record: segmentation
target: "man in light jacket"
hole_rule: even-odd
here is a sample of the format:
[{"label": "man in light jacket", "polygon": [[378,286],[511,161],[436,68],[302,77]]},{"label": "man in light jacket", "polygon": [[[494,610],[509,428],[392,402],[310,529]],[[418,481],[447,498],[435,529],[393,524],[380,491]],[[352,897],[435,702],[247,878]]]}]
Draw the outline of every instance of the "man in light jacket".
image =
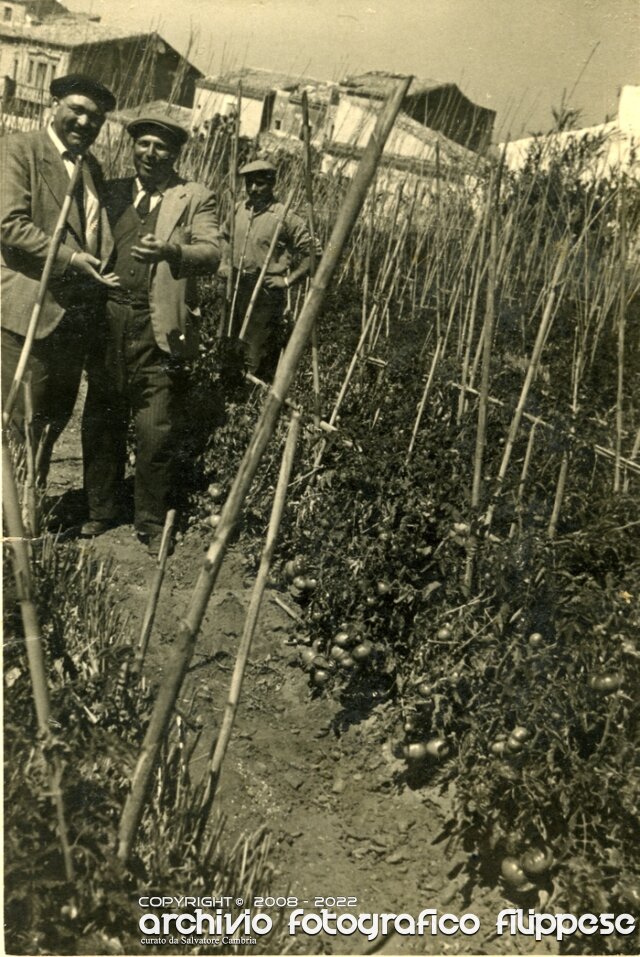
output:
[{"label": "man in light jacket", "polygon": [[[81,73],[58,77],[51,83],[52,109],[50,124],[38,132],[8,134],[0,138],[0,212],[2,304],[2,394],[4,402],[11,386],[25,340],[43,269],[77,158],[83,156],[82,168],[39,318],[26,372],[30,374],[33,412],[33,440],[38,452],[38,481],[45,484],[54,443],[70,419],[78,393],[82,371],[91,352],[99,347],[107,287],[117,284],[116,277],[104,272],[114,245],[104,207],[104,185],[100,166],[88,151],[105,121],[106,113],[115,107],[115,98],[103,84]],[[24,431],[24,392],[19,390],[11,419],[13,432],[22,438]],[[83,444],[90,440],[83,422]]]},{"label": "man in light jacket", "polygon": [[198,316],[196,276],[216,271],[219,261],[219,241],[215,197],[211,191],[194,182],[184,181],[173,168],[189,134],[167,116],[146,116],[133,121],[126,127],[133,140],[134,176],[109,183],[107,204],[115,245],[114,270],[120,278],[120,289],[110,293],[107,309],[107,347],[102,379],[96,378],[88,391],[86,416],[93,433],[92,452],[85,459],[85,484],[90,516],[81,533],[89,538],[100,534],[117,523],[121,510],[129,417],[133,419],[135,438],[134,524],[140,540],[147,545],[151,554],[158,553],[166,512],[176,504],[176,453],[185,418],[184,401],[186,381],[185,361],[198,353]]}]

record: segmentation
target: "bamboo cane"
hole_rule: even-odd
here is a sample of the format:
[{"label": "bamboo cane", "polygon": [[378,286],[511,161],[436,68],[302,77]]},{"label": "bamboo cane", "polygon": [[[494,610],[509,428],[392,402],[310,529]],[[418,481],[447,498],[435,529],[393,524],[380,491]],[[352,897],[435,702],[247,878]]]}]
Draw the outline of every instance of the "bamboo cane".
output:
[{"label": "bamboo cane", "polygon": [[[634,461],[634,457],[640,449],[640,431],[637,439],[630,458],[621,457],[620,461],[623,466],[636,474],[640,474],[640,464]],[[523,411],[522,417],[533,424],[542,426],[544,428],[551,429],[555,428],[555,426],[538,416]],[[615,460],[615,451],[595,443],[591,447],[595,455],[603,457],[613,461]],[[464,388],[460,383],[448,382],[450,386],[459,390],[465,389],[465,391],[477,397],[479,395],[479,391],[468,386]],[[497,406],[504,407],[505,403],[501,400],[489,395],[488,400],[489,403]]]},{"label": "bamboo cane", "polygon": [[157,697],[132,779],[131,788],[120,820],[118,855],[124,861],[128,860],[143,812],[149,786],[160,748],[170,722],[172,711],[195,647],[196,639],[234,527],[251,484],[276,426],[280,412],[310,338],[312,329],[350,233],[360,211],[386,142],[412,79],[402,80],[381,111],[354,178],[351,183],[297,323],[293,330],[256,427],[224,506],[214,540],[208,551],[186,615],[179,626],[174,653]]},{"label": "bamboo cane", "polygon": [[[303,90],[302,99],[304,157],[305,189],[308,224],[311,240],[309,275],[312,281],[315,272],[316,262],[316,235],[312,179],[310,129],[307,92]],[[317,426],[321,419],[321,407],[319,361],[317,334],[317,328],[315,324],[312,331],[311,348],[312,374],[314,405],[314,417]]]},{"label": "bamboo cane", "polygon": [[46,673],[46,667],[38,615],[34,600],[28,550],[21,517],[18,493],[10,454],[6,443],[2,442],[3,509],[8,536],[12,547],[14,572],[25,638],[25,644],[33,691],[36,716],[43,746],[42,752],[49,779],[51,796],[56,810],[58,829],[67,881],[73,881],[75,875],[68,834],[63,796],[61,790],[62,766],[58,755],[48,756],[52,734],[50,701]]},{"label": "bamboo cane", "polygon": [[174,508],[167,512],[164,525],[158,558],[158,566],[155,572],[145,612],[139,640],[134,660],[134,669],[141,669],[147,649],[154,622],[161,589],[163,583],[173,527],[175,520],[176,512]]},{"label": "bamboo cane", "polygon": [[438,361],[439,361],[442,343],[438,342],[434,351],[432,361],[423,392],[414,424],[406,459],[406,464],[408,464],[412,454],[423,413],[433,380]]},{"label": "bamboo cane", "polygon": [[[640,429],[639,427],[629,457],[630,460],[634,460],[640,450]],[[625,471],[625,477],[623,486],[623,490],[625,494],[628,492],[629,486],[629,479],[628,468]],[[620,462],[624,461],[622,458]]]},{"label": "bamboo cane", "polygon": [[[520,481],[518,486],[516,504],[516,511],[519,518],[522,510],[522,503],[526,481],[532,456],[535,438],[536,428],[537,423],[533,423],[530,431],[520,477]],[[515,520],[511,525],[508,537],[511,538],[515,535],[517,524]]]},{"label": "bamboo cane", "polygon": [[39,284],[38,290],[21,353],[7,397],[3,412],[3,422],[5,426],[9,423],[33,345],[41,312],[55,260],[61,244],[75,190],[79,179],[83,158],[79,156],[76,160],[66,193],[48,250]]},{"label": "bamboo cane", "polygon": [[483,326],[483,350],[481,380],[479,399],[471,503],[472,509],[477,509],[480,503],[482,484],[482,471],[486,438],[486,429],[492,347],[495,312],[496,266],[497,244],[497,231],[496,214],[492,212],[490,226],[490,242],[488,276],[485,320]]},{"label": "bamboo cane", "polygon": [[542,350],[553,315],[553,310],[556,299],[557,289],[561,281],[562,274],[568,254],[568,248],[565,243],[560,250],[551,282],[546,304],[540,324],[516,409],[512,418],[496,482],[496,490],[485,517],[485,524],[489,527],[492,521],[495,505],[505,477],[531,385],[536,375]]},{"label": "bamboo cane", "polygon": [[202,805],[206,815],[216,792],[219,783],[222,765],[230,740],[237,712],[246,667],[260,613],[262,601],[270,570],[292,470],[300,427],[300,415],[296,411],[292,413],[273,502],[268,529],[259,567],[251,597],[230,686],[225,712],[208,773],[208,780],[203,794]]},{"label": "bamboo cane", "polygon": [[616,456],[614,470],[613,490],[616,494],[620,491],[621,479],[620,459],[622,450],[623,422],[624,392],[625,336],[626,318],[626,227],[626,207],[624,190],[621,186],[620,205],[620,247],[619,251],[620,261],[619,297],[617,331],[617,384],[616,407],[616,439],[615,448]]},{"label": "bamboo cane", "polygon": [[294,197],[294,191],[292,190],[289,195],[277,222],[266,257],[263,263],[250,299],[244,318],[239,337],[242,340],[246,334],[253,311],[258,297],[264,283],[265,278],[286,218]]},{"label": "bamboo cane", "polygon": [[38,505],[36,491],[36,474],[33,438],[33,407],[31,383],[31,373],[27,372],[23,380],[25,417],[24,419],[25,435],[26,476],[24,491],[24,511],[27,517],[26,525],[31,536],[36,538],[39,534]]},{"label": "bamboo cane", "polygon": [[236,119],[232,147],[230,177],[231,207],[229,230],[229,252],[230,264],[226,287],[226,306],[230,309],[229,324],[231,324],[233,317],[232,300],[233,284],[233,270],[235,235],[235,223],[237,199],[237,190],[239,139],[241,118],[242,96],[242,82],[238,81]]}]

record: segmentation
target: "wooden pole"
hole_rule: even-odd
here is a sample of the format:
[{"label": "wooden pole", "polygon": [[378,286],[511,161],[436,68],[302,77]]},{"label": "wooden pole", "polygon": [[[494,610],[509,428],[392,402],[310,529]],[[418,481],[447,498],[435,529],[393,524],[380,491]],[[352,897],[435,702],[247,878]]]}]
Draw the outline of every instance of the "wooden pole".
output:
[{"label": "wooden pole", "polygon": [[51,742],[52,734],[50,701],[44,652],[38,616],[34,599],[28,548],[21,516],[18,492],[10,454],[6,443],[2,442],[3,507],[6,531],[12,548],[14,573],[25,638],[25,644],[33,692],[37,722],[43,746],[42,752],[50,783],[50,789],[58,820],[58,831],[63,857],[66,880],[73,881],[75,877],[61,788],[62,768],[60,758],[48,746]]},{"label": "wooden pole", "polygon": [[[309,119],[308,100],[307,92],[303,90],[302,97],[303,133],[304,151],[305,191],[306,198],[308,226],[311,238],[311,244],[309,274],[311,281],[315,272],[316,262],[316,238],[311,161],[311,131]],[[317,325],[312,328],[311,349],[313,391],[314,399],[314,419],[317,426],[321,419],[321,407],[319,361],[317,334]]]},{"label": "wooden pole", "polygon": [[292,413],[264,547],[249,606],[235,664],[226,707],[209,770],[209,776],[202,800],[202,806],[207,812],[214,797],[219,782],[221,769],[231,736],[237,712],[245,672],[260,612],[263,597],[270,570],[292,470],[300,427],[300,414],[294,411]]},{"label": "wooden pole", "polygon": [[80,155],[76,161],[48,250],[38,288],[36,299],[32,311],[24,343],[11,386],[8,393],[3,412],[3,422],[5,426],[9,423],[32,348],[41,312],[55,260],[61,244],[75,190],[78,182],[82,165],[82,157]]},{"label": "wooden pole", "polygon": [[256,472],[276,427],[281,410],[303,354],[308,345],[313,327],[349,236],[360,211],[385,145],[412,79],[408,77],[400,82],[382,110],[346,196],[302,310],[277,369],[271,389],[226,501],[214,540],[208,551],[186,615],[180,624],[174,651],[152,712],[120,823],[118,855],[123,862],[128,859],[143,812],[150,782],[181,686],[195,647],[197,636],[232,533]]},{"label": "wooden pole", "polygon": [[140,636],[134,660],[134,669],[140,669],[143,664],[154,622],[161,589],[163,583],[173,527],[175,520],[176,512],[174,508],[167,512],[164,525],[158,558],[158,566],[155,572],[144,617]]},{"label": "wooden pole", "polygon": [[[231,206],[229,224],[229,270],[226,285],[225,310],[228,310],[228,319],[229,337],[233,319],[233,309],[235,302],[235,296],[233,292],[233,269],[235,238],[235,227],[237,196],[237,189],[239,141],[241,118],[242,96],[242,84],[239,80],[237,91],[236,118],[232,146],[230,168],[230,184]],[[224,313],[219,327],[221,332],[226,326]]]},{"label": "wooden pole", "polygon": [[620,189],[620,241],[619,245],[620,267],[619,300],[617,322],[617,384],[616,407],[616,436],[615,451],[616,455],[614,471],[613,492],[618,493],[621,488],[621,472],[620,461],[622,449],[624,398],[625,331],[626,327],[626,258],[627,254],[626,245],[626,206],[624,188]]}]

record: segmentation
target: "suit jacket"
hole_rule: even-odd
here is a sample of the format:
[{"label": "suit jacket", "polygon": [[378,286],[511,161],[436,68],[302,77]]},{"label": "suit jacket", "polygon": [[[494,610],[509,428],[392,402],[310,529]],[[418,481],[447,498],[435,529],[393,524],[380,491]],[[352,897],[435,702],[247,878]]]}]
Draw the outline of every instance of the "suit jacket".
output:
[{"label": "suit jacket", "polygon": [[[216,211],[216,199],[211,191],[196,183],[186,181],[176,174],[164,191],[154,233],[159,240],[178,245],[181,253],[179,265],[172,267],[165,261],[150,265],[149,274],[149,300],[152,325],[157,344],[162,350],[187,359],[197,354],[200,313],[198,302],[196,276],[216,272],[220,259],[220,241]],[[107,185],[107,207],[112,226],[132,202],[134,193],[134,177],[111,181]]]},{"label": "suit jacket", "polygon": [[[10,134],[0,138],[0,230],[2,297],[2,326],[22,335],[26,333],[50,243],[69,184],[69,177],[62,158],[45,130],[35,132]],[[84,250],[79,208],[75,199],[71,207],[61,246],[55,260],[47,293],[40,315],[36,338],[44,338],[54,330],[68,308],[82,306],[98,310],[104,301],[104,292],[98,284],[71,273],[68,268],[73,252]],[[114,247],[106,212],[102,208],[100,227],[100,258],[104,267]],[[99,198],[103,199],[104,183],[100,166],[90,154],[84,160],[90,170]]]}]

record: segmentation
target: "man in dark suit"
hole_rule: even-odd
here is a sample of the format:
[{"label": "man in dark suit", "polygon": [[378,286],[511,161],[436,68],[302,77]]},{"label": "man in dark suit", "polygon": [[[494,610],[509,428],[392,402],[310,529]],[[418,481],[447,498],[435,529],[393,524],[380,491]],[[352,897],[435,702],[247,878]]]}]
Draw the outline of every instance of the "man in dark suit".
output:
[{"label": "man in dark suit", "polygon": [[[2,394],[5,401],[13,379],[26,335],[43,268],[77,157],[83,156],[83,165],[61,244],[57,254],[26,371],[30,373],[33,408],[33,436],[36,447],[42,442],[39,458],[39,483],[45,484],[53,445],[70,419],[78,392],[82,369],[92,348],[98,343],[107,287],[117,285],[116,277],[103,271],[113,247],[109,224],[103,206],[104,185],[100,166],[88,152],[102,127],[107,112],[115,107],[115,98],[105,86],[88,76],[76,74],[57,78],[51,83],[52,111],[49,126],[37,132],[5,135],[0,140],[0,167],[2,171],[0,197],[0,219],[2,303]],[[21,437],[24,427],[24,403],[21,389],[11,418],[14,431]],[[91,441],[83,429],[83,442]]]},{"label": "man in dark suit", "polygon": [[85,459],[85,486],[91,519],[83,525],[82,534],[92,537],[101,534],[116,523],[122,500],[128,421],[133,416],[136,454],[134,502],[134,523],[140,539],[153,555],[158,552],[166,512],[176,504],[176,464],[178,445],[184,423],[185,361],[198,353],[197,275],[216,272],[219,260],[219,240],[214,193],[194,182],[187,182],[175,172],[174,165],[189,134],[165,115],[136,119],[126,127],[134,141],[133,158],[136,175],[109,183],[107,204],[115,245],[114,271],[120,277],[121,289],[110,292],[107,310],[107,348],[102,377],[90,383],[85,414],[93,435],[92,451]]}]

